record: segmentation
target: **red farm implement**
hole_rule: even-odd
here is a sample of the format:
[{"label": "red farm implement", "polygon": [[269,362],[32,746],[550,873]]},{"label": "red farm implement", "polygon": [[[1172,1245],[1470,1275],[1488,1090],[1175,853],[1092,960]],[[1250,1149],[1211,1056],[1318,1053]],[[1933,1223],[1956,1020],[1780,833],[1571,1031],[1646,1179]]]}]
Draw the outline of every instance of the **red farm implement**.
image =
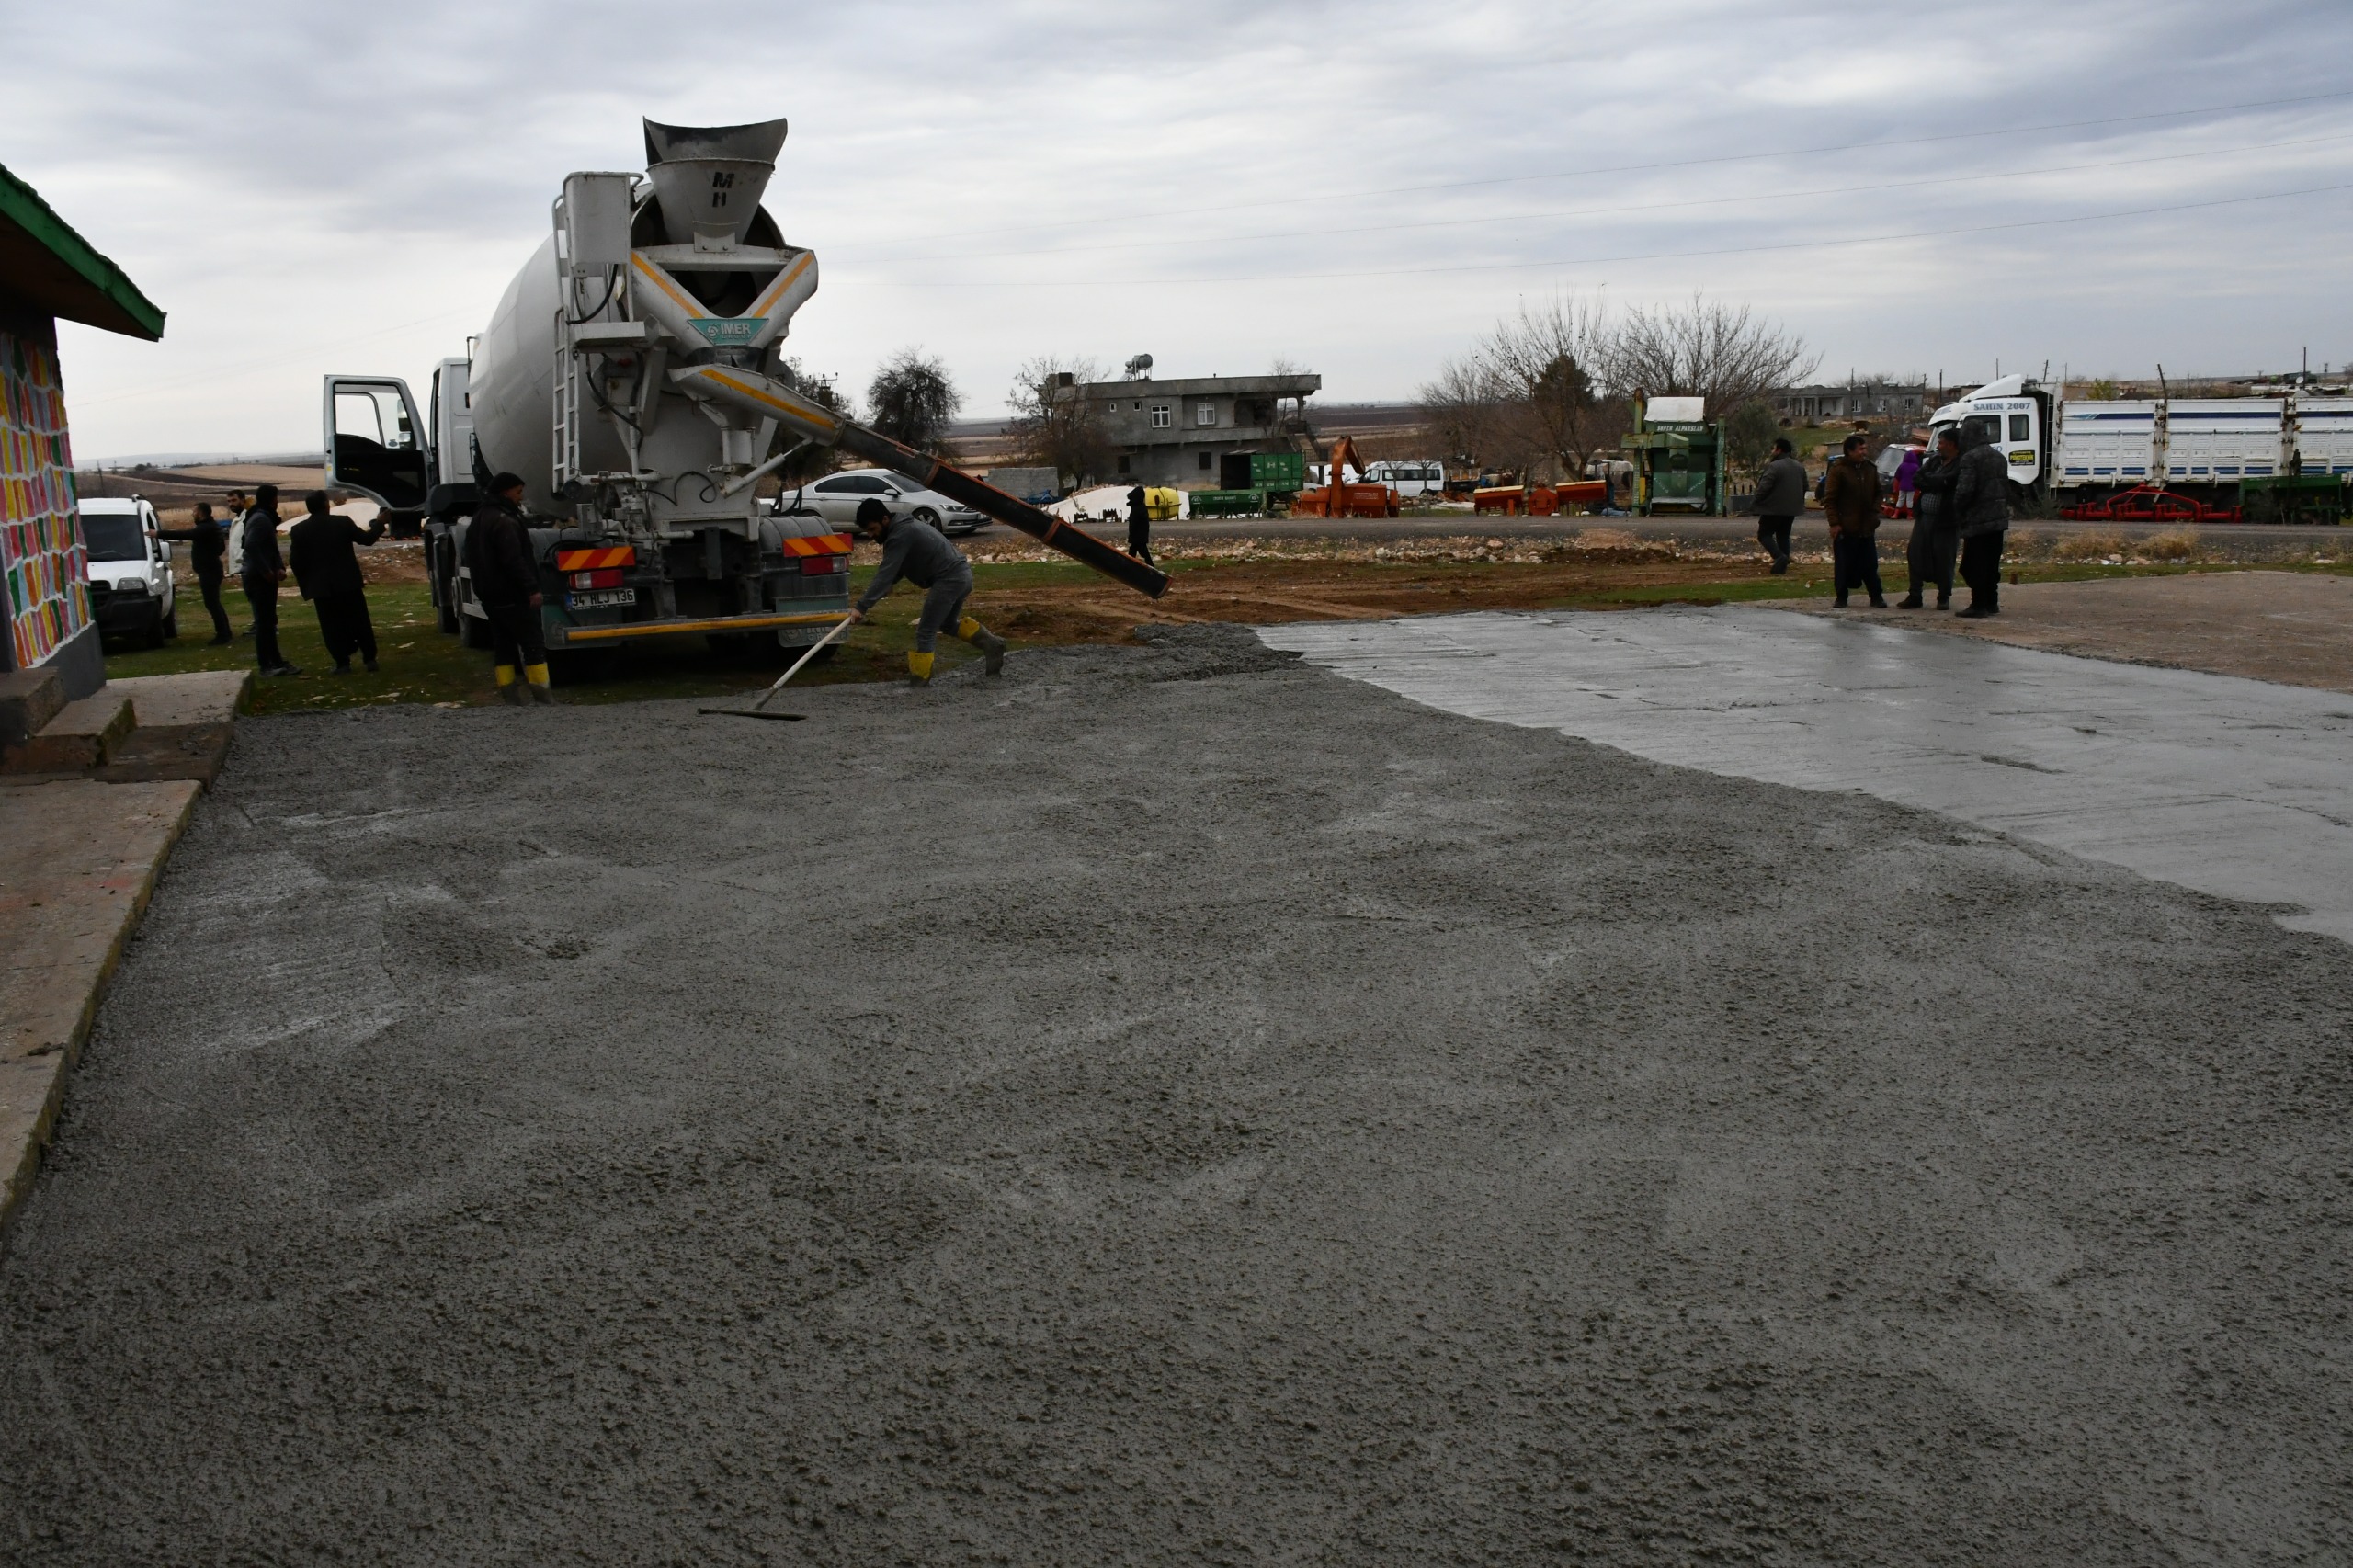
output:
[{"label": "red farm implement", "polygon": [[1516,485],[1485,487],[1473,491],[1474,512],[1549,517],[1558,515],[1578,506],[1600,505],[1607,501],[1609,486],[1606,480],[1571,482],[1556,485]]},{"label": "red farm implement", "polygon": [[[1401,509],[1398,491],[1386,484],[1363,482],[1365,468],[1350,437],[1343,435],[1331,448],[1328,484],[1302,491],[1289,504],[1291,517],[1399,517]],[[1342,475],[1348,467],[1357,469],[1359,483],[1345,483]]]},{"label": "red farm implement", "polygon": [[2061,516],[2068,520],[2120,523],[2205,524],[2242,522],[2243,513],[2240,507],[2213,506],[2156,485],[2143,484],[2097,499],[2061,508]]}]

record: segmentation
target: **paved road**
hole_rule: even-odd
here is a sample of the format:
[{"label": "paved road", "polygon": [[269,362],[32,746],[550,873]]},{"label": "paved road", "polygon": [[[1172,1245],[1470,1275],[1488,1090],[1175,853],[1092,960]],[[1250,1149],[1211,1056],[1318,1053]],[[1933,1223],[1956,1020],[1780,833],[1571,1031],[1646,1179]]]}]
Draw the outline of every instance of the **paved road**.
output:
[{"label": "paved road", "polygon": [[1462,719],[1269,653],[1245,633],[1198,628],[1156,647],[1019,653],[1000,684],[810,691],[801,725],[700,718],[679,703],[522,710],[391,710],[250,722],[159,892],[73,1085],[59,1143],[0,1260],[0,1548],[11,1563],[397,1562],[2228,1562],[2343,1561],[2353,1546],[2342,1459],[2353,1388],[2347,1324],[2353,953],[2236,905],[1883,803],[1666,767],[1546,731]]}]

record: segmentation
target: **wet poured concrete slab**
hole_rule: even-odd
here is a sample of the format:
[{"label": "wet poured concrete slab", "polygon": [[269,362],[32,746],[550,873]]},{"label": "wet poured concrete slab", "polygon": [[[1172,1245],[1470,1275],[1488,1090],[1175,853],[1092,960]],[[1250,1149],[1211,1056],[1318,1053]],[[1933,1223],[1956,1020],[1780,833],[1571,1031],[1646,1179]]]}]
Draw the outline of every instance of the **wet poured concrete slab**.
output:
[{"label": "wet poured concrete slab", "polygon": [[1283,625],[1260,631],[1267,644],[1442,710],[1577,735],[1658,761],[1825,791],[1858,790],[2220,896],[2282,905],[2281,925],[2353,941],[2353,699],[2341,693],[2182,670],[2110,663],[1890,627],[1733,607],[1632,613],[1483,614],[1370,623]]}]

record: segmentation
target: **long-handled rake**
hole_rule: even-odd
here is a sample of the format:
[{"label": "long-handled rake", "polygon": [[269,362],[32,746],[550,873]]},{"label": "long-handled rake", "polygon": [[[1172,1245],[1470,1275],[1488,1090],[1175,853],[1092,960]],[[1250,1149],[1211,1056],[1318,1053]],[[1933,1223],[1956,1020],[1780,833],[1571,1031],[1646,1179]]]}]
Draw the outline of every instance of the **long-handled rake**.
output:
[{"label": "long-handled rake", "polygon": [[855,623],[856,617],[845,617],[778,678],[749,709],[701,707],[698,714],[748,717],[771,721],[798,722],[806,718],[804,714],[764,711],[767,704],[801,669],[810,663],[819,652]]}]

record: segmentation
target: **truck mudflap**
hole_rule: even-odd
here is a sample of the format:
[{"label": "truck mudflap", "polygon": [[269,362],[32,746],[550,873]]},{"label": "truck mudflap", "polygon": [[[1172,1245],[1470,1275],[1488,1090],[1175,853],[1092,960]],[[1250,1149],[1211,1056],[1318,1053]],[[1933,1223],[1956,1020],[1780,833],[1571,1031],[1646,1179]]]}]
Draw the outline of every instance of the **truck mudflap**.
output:
[{"label": "truck mudflap", "polygon": [[767,631],[797,626],[828,626],[839,622],[847,612],[845,608],[811,612],[775,612],[713,618],[674,618],[592,626],[545,624],[545,636],[551,647],[603,645],[635,638],[686,633],[732,633]]}]

